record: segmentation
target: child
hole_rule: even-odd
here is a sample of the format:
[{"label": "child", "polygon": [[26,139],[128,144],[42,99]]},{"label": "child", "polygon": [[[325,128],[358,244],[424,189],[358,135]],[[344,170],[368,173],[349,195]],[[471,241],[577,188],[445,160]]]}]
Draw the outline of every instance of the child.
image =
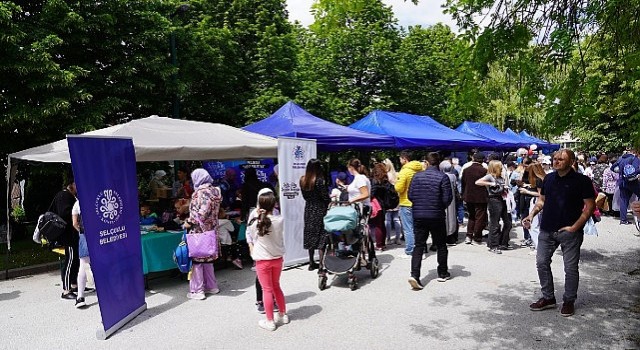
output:
[{"label": "child", "polygon": [[142,204],[140,207],[140,225],[145,226],[155,225],[159,223],[159,219],[157,215],[151,211],[150,206],[147,204]]},{"label": "child", "polygon": [[234,266],[238,269],[242,269],[243,267],[241,260],[238,257],[237,247],[234,243],[231,236],[231,232],[235,231],[234,225],[227,217],[225,210],[221,207],[218,214],[218,236],[222,249],[223,255],[227,257],[227,261],[231,261]]},{"label": "child", "polygon": [[336,187],[332,190],[330,194],[331,200],[335,202],[340,201],[348,201],[347,182],[347,175],[343,172],[339,172],[336,177],[335,181]]},{"label": "child", "polygon": [[[258,202],[258,217],[251,220],[246,233],[251,237],[250,249],[252,258],[256,261],[256,271],[263,290],[263,297],[266,316],[266,320],[259,320],[259,326],[265,330],[274,331],[278,325],[289,324],[289,318],[286,312],[285,298],[280,285],[280,277],[283,265],[284,245],[282,216],[273,216],[273,210],[277,201],[272,191],[260,195]],[[273,300],[274,296],[279,309],[274,318],[274,309]]]}]

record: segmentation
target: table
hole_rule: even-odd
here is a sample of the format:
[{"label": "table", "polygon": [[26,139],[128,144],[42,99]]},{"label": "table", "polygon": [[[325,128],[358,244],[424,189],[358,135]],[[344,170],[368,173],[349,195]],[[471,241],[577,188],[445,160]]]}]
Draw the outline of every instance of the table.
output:
[{"label": "table", "polygon": [[175,249],[181,241],[183,232],[181,231],[169,231],[167,232],[150,232],[142,235],[141,239],[142,243],[142,249],[143,271],[145,275],[151,272],[159,272],[173,269],[177,269],[177,265],[173,260],[173,256]]}]

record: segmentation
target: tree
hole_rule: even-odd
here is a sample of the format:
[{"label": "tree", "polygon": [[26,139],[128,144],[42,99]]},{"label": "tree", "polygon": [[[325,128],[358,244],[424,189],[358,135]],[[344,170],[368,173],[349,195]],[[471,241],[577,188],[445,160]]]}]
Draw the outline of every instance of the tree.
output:
[{"label": "tree", "polygon": [[320,0],[314,4],[315,20],[303,40],[303,48],[300,54],[297,74],[301,81],[301,89],[297,98],[302,104],[312,112],[342,124],[349,124],[360,118],[373,109],[390,108],[395,104],[391,96],[398,78],[395,66],[395,53],[401,41],[396,29],[392,11],[379,0]]},{"label": "tree", "polygon": [[[640,142],[640,129],[627,127],[640,122],[638,95],[636,85],[640,63],[637,53],[640,45],[640,21],[636,15],[640,10],[640,1],[597,0],[593,1],[572,0],[564,1],[545,0],[541,1],[525,0],[513,2],[495,1],[447,0],[447,12],[452,14],[458,24],[474,42],[474,65],[481,74],[486,74],[490,65],[501,57],[508,56],[529,49],[530,41],[534,42],[538,54],[531,59],[544,66],[547,79],[544,83],[548,92],[545,98],[546,117],[539,127],[553,134],[559,134],[569,129],[579,134],[587,144],[595,142],[598,147],[620,148],[622,144],[634,139]],[[475,20],[489,17],[487,25],[482,29]]]},{"label": "tree", "polygon": [[442,24],[438,24],[429,28],[415,27],[410,27],[397,52],[397,68],[399,72],[399,82],[397,87],[395,99],[398,110],[420,115],[428,115],[446,123],[456,123],[458,111],[449,110],[449,103],[455,93],[455,87],[462,83],[464,76],[460,73],[466,65],[464,52],[468,47],[465,40],[457,38],[450,28]]}]

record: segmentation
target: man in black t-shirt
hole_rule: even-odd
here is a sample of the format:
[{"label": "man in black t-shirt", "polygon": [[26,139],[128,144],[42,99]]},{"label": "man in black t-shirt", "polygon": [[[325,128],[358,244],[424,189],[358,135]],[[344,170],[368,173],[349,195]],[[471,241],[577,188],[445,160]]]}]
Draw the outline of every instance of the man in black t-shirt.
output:
[{"label": "man in black t-shirt", "polygon": [[563,149],[555,153],[553,157],[553,166],[556,171],[547,175],[543,182],[540,196],[530,214],[522,220],[523,227],[529,228],[533,217],[544,209],[541,220],[536,262],[543,297],[529,306],[532,311],[538,311],[555,307],[556,303],[554,292],[553,276],[550,267],[552,255],[560,245],[563,253],[565,277],[565,290],[561,312],[561,316],[570,316],[574,314],[574,303],[576,299],[579,280],[578,264],[580,257],[580,249],[584,236],[583,227],[595,210],[595,193],[591,180],[587,177],[573,170],[572,165],[575,160],[575,155],[571,150]]},{"label": "man in black t-shirt", "polygon": [[63,299],[75,301],[77,296],[72,290],[77,287],[77,278],[79,267],[78,247],[79,243],[79,234],[74,228],[72,224],[72,209],[76,199],[76,186],[72,177],[67,182],[65,189],[57,193],[53,200],[51,207],[49,210],[59,215],[67,224],[65,231],[57,242],[65,248],[65,258],[64,263],[61,269],[61,274],[63,290],[61,297]]}]

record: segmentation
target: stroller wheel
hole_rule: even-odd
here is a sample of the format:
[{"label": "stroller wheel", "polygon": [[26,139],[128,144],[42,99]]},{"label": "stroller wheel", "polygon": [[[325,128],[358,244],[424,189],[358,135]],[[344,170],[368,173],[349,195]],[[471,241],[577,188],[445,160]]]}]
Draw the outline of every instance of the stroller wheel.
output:
[{"label": "stroller wheel", "polygon": [[375,258],[371,261],[370,266],[370,274],[373,279],[377,278],[379,274],[379,262],[377,258]]},{"label": "stroller wheel", "polygon": [[318,277],[318,287],[321,291],[327,288],[327,277],[323,275]]}]

